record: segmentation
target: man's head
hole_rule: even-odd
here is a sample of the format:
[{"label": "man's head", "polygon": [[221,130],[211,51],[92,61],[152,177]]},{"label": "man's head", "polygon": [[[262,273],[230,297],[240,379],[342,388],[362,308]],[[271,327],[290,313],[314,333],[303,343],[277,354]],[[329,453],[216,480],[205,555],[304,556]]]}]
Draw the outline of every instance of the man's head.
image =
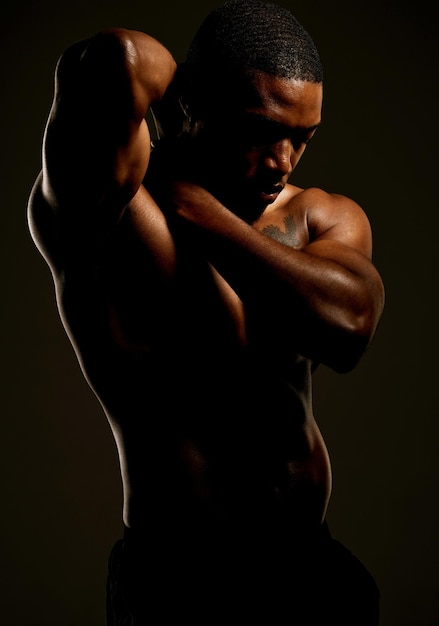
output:
[{"label": "man's head", "polygon": [[196,34],[187,56],[186,71],[186,90],[183,96],[190,120],[189,136],[197,140],[201,153],[200,167],[205,183],[230,208],[250,221],[256,219],[267,205],[275,201],[303,153],[307,142],[311,138],[320,122],[323,72],[319,57],[312,39],[291,13],[282,7],[259,0],[231,0],[209,14]]},{"label": "man's head", "polygon": [[260,72],[276,77],[319,83],[323,82],[323,72],[321,62],[313,40],[304,28],[288,10],[275,4],[265,2],[261,0],[231,0],[209,13],[193,39],[186,60],[186,67],[188,78],[188,99],[192,114],[202,114],[213,106],[225,107],[228,97],[234,92],[238,91],[246,76]]}]

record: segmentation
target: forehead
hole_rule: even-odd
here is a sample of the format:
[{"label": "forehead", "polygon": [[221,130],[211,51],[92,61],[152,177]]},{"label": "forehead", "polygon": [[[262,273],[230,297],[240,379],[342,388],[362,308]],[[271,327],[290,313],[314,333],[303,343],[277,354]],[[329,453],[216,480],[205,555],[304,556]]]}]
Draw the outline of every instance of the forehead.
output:
[{"label": "forehead", "polygon": [[323,96],[323,84],[292,79],[276,77],[261,73],[251,76],[244,86],[236,102],[241,113],[250,113],[257,114],[289,126],[300,126],[304,128],[309,128],[320,124]]}]

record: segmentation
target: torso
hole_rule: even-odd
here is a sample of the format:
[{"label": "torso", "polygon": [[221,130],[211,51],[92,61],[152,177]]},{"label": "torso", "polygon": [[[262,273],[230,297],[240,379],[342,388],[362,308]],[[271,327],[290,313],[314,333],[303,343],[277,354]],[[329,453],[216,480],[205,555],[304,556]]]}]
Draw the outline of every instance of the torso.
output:
[{"label": "torso", "polygon": [[[280,519],[291,519],[294,524],[322,523],[330,494],[330,469],[327,451],[312,412],[311,363],[285,344],[278,329],[265,326],[257,311],[245,310],[237,296],[215,270],[176,243],[177,272],[171,282],[157,275],[154,260],[140,259],[133,214],[141,208],[141,198],[128,209],[114,233],[88,254],[78,245],[55,263],[57,246],[64,246],[56,234],[41,245],[54,271],[61,314],[88,381],[102,403],[116,439],[120,457],[124,491],[124,524],[141,529],[147,520],[161,521],[197,511],[236,523],[260,525]],[[290,201],[301,192],[289,185],[275,204],[265,212],[254,226],[274,237],[287,230],[288,244],[300,248],[309,241],[305,213]],[[36,213],[36,231],[45,219],[43,205]],[[266,339],[273,333],[278,333],[278,343]],[[81,250],[81,263],[76,262],[74,250]],[[149,278],[146,290],[137,281]],[[142,273],[130,271],[143,262]]]}]

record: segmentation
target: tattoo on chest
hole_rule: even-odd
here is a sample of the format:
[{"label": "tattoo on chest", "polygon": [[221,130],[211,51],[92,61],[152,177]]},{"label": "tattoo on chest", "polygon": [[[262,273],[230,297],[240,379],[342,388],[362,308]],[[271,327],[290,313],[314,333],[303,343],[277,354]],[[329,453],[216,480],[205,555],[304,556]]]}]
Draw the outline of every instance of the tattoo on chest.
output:
[{"label": "tattoo on chest", "polygon": [[297,236],[297,227],[293,216],[290,215],[285,217],[283,221],[285,226],[285,233],[277,226],[273,225],[269,225],[263,228],[262,231],[263,233],[272,238],[285,245],[292,247],[296,247],[300,245],[300,242]]}]

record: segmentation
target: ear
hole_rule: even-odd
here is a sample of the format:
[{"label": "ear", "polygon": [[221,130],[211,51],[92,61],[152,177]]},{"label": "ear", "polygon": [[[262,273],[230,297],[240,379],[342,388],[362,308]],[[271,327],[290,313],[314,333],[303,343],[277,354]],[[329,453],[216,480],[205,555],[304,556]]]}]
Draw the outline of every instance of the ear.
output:
[{"label": "ear", "polygon": [[183,131],[190,132],[193,126],[192,121],[192,116],[190,110],[189,104],[185,100],[183,95],[180,95],[178,99],[180,107],[185,119],[183,124]]},{"label": "ear", "polygon": [[184,88],[184,81],[185,71],[184,64],[179,64],[173,80],[166,91],[161,101],[154,104],[151,108],[157,132],[159,139],[176,137],[186,130],[188,115],[182,103],[184,102],[182,95]]}]

